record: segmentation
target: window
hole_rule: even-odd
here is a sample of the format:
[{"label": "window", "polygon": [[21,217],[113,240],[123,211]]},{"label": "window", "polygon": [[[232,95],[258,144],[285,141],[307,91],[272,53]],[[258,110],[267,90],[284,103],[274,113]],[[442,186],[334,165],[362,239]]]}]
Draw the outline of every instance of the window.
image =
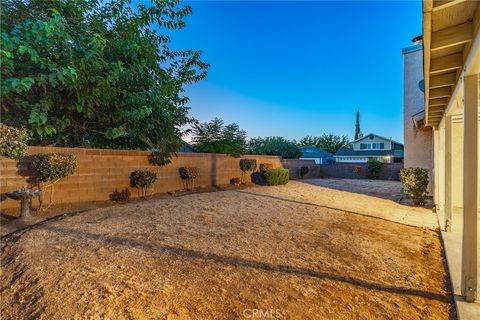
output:
[{"label": "window", "polygon": [[360,143],[360,149],[363,150],[379,150],[384,149],[384,143]]},{"label": "window", "polygon": [[384,143],[372,143],[372,149],[384,149]]}]

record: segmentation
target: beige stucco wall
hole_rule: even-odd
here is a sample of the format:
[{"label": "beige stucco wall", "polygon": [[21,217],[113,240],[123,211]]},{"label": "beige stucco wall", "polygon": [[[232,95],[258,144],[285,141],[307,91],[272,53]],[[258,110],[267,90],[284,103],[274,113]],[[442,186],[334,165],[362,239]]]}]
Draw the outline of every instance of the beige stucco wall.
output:
[{"label": "beige stucco wall", "polygon": [[[404,127],[404,167],[421,167],[429,170],[430,178],[432,182],[433,172],[433,138],[431,128],[426,128],[422,130],[418,130],[414,125],[411,117],[424,109],[424,94],[419,87],[419,83],[423,78],[423,51],[420,44],[418,47],[411,47],[403,51],[404,69],[403,123]],[[429,189],[432,193],[431,183]]]},{"label": "beige stucco wall", "polygon": [[452,191],[452,200],[453,208],[461,208],[463,199],[463,134],[463,124],[462,115],[458,116],[453,115],[452,118]]}]

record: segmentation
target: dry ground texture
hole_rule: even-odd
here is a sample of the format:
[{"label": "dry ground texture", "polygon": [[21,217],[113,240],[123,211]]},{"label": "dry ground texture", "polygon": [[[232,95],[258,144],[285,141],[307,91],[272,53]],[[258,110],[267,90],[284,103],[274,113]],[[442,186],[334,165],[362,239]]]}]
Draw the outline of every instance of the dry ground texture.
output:
[{"label": "dry ground texture", "polygon": [[[46,222],[2,241],[1,306],[2,319],[234,319],[242,318],[327,319],[447,319],[452,316],[451,296],[448,292],[441,245],[437,232],[424,226],[435,227],[434,217],[428,210],[407,208],[382,197],[398,187],[398,183],[372,182],[366,190],[376,189],[377,196],[342,191],[340,186],[356,182],[325,180],[309,180],[304,182],[292,181],[287,186],[250,188],[243,190],[196,194],[97,209],[59,220]],[[405,216],[405,211],[415,217],[410,221]]]}]

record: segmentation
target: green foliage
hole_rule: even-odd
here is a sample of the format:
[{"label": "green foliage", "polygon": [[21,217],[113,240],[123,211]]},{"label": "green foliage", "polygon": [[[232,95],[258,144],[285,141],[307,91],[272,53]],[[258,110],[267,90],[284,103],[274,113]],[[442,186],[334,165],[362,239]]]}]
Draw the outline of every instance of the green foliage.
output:
[{"label": "green foliage", "polygon": [[135,170],[137,171],[133,171],[130,175],[130,183],[131,187],[134,187],[142,191],[142,197],[146,197],[147,190],[152,187],[157,179],[157,174],[154,172],[146,170]]},{"label": "green foliage", "polygon": [[237,177],[234,177],[230,179],[230,184],[233,185],[237,186],[241,184],[241,179]]},{"label": "green foliage", "polygon": [[18,160],[23,157],[26,153],[27,143],[30,138],[30,136],[27,130],[10,127],[0,122],[0,157],[4,157]]},{"label": "green foliage", "polygon": [[34,169],[36,173],[36,177],[38,181],[44,183],[49,182],[53,183],[61,179],[74,174],[77,164],[76,158],[73,154],[50,153],[41,153],[35,155],[32,164]]},{"label": "green foliage", "polygon": [[180,176],[184,183],[187,190],[189,189],[192,190],[194,189],[195,180],[196,180],[199,174],[199,169],[196,167],[181,167],[180,166],[179,171]]},{"label": "green foliage", "polygon": [[304,179],[304,175],[305,176],[307,175],[309,171],[309,167],[305,166],[301,166],[300,169],[300,171],[299,171],[301,179]]},{"label": "green foliage", "polygon": [[379,161],[375,159],[369,159],[367,163],[367,169],[368,177],[371,179],[379,179],[381,171],[383,167],[383,162]]},{"label": "green foliage", "polygon": [[267,155],[273,155],[280,156],[283,158],[299,158],[302,153],[300,149],[295,141],[290,141],[282,137],[274,136],[270,137],[262,138],[260,137],[251,139],[248,144],[248,154]]},{"label": "green foliage", "polygon": [[131,197],[131,193],[129,189],[128,188],[122,189],[124,190],[119,191],[116,189],[110,196],[111,200],[118,202],[126,202],[130,201]]},{"label": "green foliage", "polygon": [[244,172],[252,171],[252,172],[256,170],[257,166],[257,160],[255,159],[241,159],[239,162],[241,171]]},{"label": "green foliage", "polygon": [[166,35],[185,26],[184,18],[191,13],[191,6],[181,5],[179,0],[142,2],[126,0],[96,1],[84,0],[10,0],[0,2],[1,30],[0,44],[2,121],[15,127],[25,126],[33,133],[32,142],[38,145],[72,146],[139,149],[145,150],[156,149],[162,150],[156,157],[168,162],[171,152],[177,151],[182,133],[181,127],[189,123],[188,112],[188,98],[184,96],[184,86],[203,79],[209,66],[200,60],[201,52],[188,50],[174,51],[169,48],[170,37]]},{"label": "green foliage", "polygon": [[199,152],[212,153],[222,153],[237,157],[245,153],[246,149],[246,132],[239,128],[238,124],[234,123],[225,125],[222,119],[214,118],[212,121],[203,123],[194,122],[192,131],[193,135],[193,142],[196,148]]},{"label": "green foliage", "polygon": [[356,140],[360,138],[361,129],[360,128],[360,114],[358,109],[356,115],[356,120],[355,131],[354,140]]},{"label": "green foliage", "polygon": [[242,183],[246,183],[246,179],[245,178],[246,172],[252,171],[251,172],[255,171],[257,167],[257,163],[256,159],[241,159],[239,162],[240,168],[242,172],[241,177],[241,181]]},{"label": "green foliage", "polygon": [[324,134],[318,137],[308,136],[305,137],[300,140],[299,143],[302,146],[314,146],[333,154],[335,154],[341,148],[349,146],[350,142],[347,136],[340,136],[332,134]]},{"label": "green foliage", "polygon": [[268,185],[271,186],[280,185],[284,185],[288,183],[289,179],[289,173],[288,169],[281,168],[277,168],[275,169],[269,169],[264,172],[264,176]]},{"label": "green foliage", "polygon": [[[148,157],[149,162],[153,165],[158,166],[163,166],[168,164],[171,162],[170,158],[171,154],[176,154],[176,152],[172,152],[169,148],[163,148],[161,149],[157,148],[153,150],[152,150]],[[178,143],[172,141],[170,147],[174,148],[174,150],[178,150],[180,148],[181,144],[181,140],[179,140]],[[177,146],[179,147],[174,147]]]},{"label": "green foliage", "polygon": [[428,170],[424,168],[418,168],[410,167],[401,169],[400,174],[400,180],[402,181],[405,194],[409,195],[415,205],[421,205],[419,206],[425,205],[428,194],[427,190],[429,181],[428,174]]}]

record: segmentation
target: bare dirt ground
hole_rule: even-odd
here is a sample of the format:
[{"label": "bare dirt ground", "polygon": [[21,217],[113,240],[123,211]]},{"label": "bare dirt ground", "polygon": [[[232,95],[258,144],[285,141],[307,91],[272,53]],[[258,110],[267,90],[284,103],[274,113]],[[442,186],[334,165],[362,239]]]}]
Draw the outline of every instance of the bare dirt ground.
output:
[{"label": "bare dirt ground", "polygon": [[[319,186],[327,180],[309,180],[304,182],[291,181],[288,185],[279,187],[258,187],[249,189],[186,195],[181,197],[153,200],[93,210],[59,220],[49,221],[2,240],[1,283],[1,319],[200,319],[276,318],[290,319],[448,319],[454,316],[447,284],[441,245],[437,232],[427,227],[415,227],[403,224],[421,225],[430,224],[431,211],[402,206],[391,200]],[[402,215],[402,209],[415,218],[409,219]],[[372,182],[370,186],[381,190],[380,183]]]}]

